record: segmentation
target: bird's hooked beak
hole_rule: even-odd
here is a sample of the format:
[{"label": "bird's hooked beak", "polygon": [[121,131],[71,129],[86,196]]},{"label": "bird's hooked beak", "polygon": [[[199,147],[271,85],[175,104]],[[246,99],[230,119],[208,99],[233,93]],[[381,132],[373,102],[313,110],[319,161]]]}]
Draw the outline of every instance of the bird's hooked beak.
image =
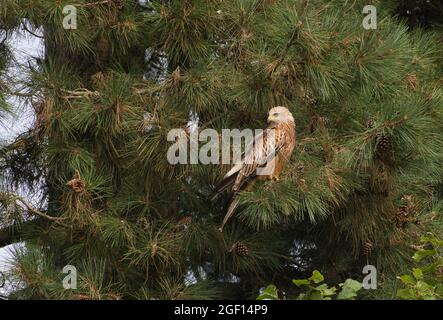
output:
[{"label": "bird's hooked beak", "polygon": [[267,119],[267,123],[270,124],[276,121],[276,117],[271,114],[270,114]]}]

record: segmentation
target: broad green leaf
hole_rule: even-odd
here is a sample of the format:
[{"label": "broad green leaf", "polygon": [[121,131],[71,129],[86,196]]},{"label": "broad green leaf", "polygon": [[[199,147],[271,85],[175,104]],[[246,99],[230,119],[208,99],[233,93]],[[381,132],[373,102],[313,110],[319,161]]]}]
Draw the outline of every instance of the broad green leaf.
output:
[{"label": "broad green leaf", "polygon": [[413,277],[412,277],[409,275],[403,275],[399,277],[396,277],[401,280],[404,284],[410,286],[414,286],[416,282]]},{"label": "broad green leaf", "polygon": [[322,292],[317,291],[313,291],[309,296],[309,300],[324,300],[324,298],[322,294],[320,293]]},{"label": "broad green leaf", "polygon": [[419,268],[413,268],[413,275],[415,279],[419,280],[423,278],[423,271]]},{"label": "broad green leaf", "polygon": [[307,296],[306,293],[300,293],[297,299],[300,300],[307,300]]},{"label": "broad green leaf", "polygon": [[431,274],[435,272],[439,266],[438,260],[433,262],[425,266],[421,267],[423,274]]},{"label": "broad green leaf", "polygon": [[435,287],[439,284],[439,281],[438,280],[434,278],[429,278],[431,279],[426,279],[426,281],[430,286]]},{"label": "broad green leaf", "polygon": [[435,255],[437,253],[435,249],[431,249],[433,250],[419,250],[414,253],[413,258],[415,261],[419,262],[425,258],[431,256]]},{"label": "broad green leaf", "polygon": [[342,300],[349,300],[354,298],[357,296],[357,292],[362,289],[363,285],[359,282],[355,280],[351,279],[347,279],[344,283],[340,284],[342,288],[341,292],[338,294],[337,299]]},{"label": "broad green leaf", "polygon": [[427,235],[422,237],[421,240],[422,243],[430,243],[435,247],[443,247],[443,240],[438,239],[436,236],[430,233]]},{"label": "broad green leaf", "polygon": [[324,277],[318,270],[314,270],[312,276],[308,279],[310,280],[317,284],[323,281],[324,281]]},{"label": "broad green leaf", "polygon": [[335,294],[336,292],[336,288],[334,287],[329,288],[327,284],[322,284],[318,286],[315,289],[321,292],[323,296],[331,296]]},{"label": "broad green leaf", "polygon": [[357,292],[362,289],[363,286],[362,283],[359,282],[355,280],[351,279],[347,279],[342,285],[342,288],[349,288]]},{"label": "broad green leaf", "polygon": [[278,295],[277,287],[276,286],[271,284],[263,290],[262,294],[256,299],[258,300],[279,300]]},{"label": "broad green leaf", "polygon": [[307,285],[311,284],[310,283],[310,281],[306,279],[295,279],[291,281],[293,282],[293,283],[298,286]]},{"label": "broad green leaf", "polygon": [[343,288],[340,292],[337,297],[338,300],[350,300],[356,297],[357,296],[356,291],[347,287],[348,288]]},{"label": "broad green leaf", "polygon": [[435,290],[435,294],[437,295],[439,299],[443,299],[443,283],[438,285],[437,285]]},{"label": "broad green leaf", "polygon": [[416,299],[416,296],[413,290],[411,289],[399,289],[397,292],[397,297],[404,300],[409,300]]},{"label": "broad green leaf", "polygon": [[433,286],[430,285],[424,281],[420,280],[419,280],[416,285],[417,290],[418,290],[423,294],[424,294],[431,291],[433,292],[434,290]]}]

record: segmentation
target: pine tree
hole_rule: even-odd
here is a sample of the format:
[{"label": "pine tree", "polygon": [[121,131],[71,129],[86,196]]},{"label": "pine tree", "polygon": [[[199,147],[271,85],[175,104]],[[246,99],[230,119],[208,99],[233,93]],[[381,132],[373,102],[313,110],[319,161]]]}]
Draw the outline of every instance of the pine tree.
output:
[{"label": "pine tree", "polygon": [[[15,286],[10,298],[81,299],[170,299],[255,298],[260,288],[272,282],[285,289],[293,278],[302,278],[316,268],[337,284],[346,277],[361,278],[364,264],[376,265],[381,283],[374,296],[392,298],[395,276],[408,266],[408,258],[421,232],[442,230],[441,184],[443,180],[443,134],[442,45],[439,33],[405,26],[394,2],[372,1],[377,8],[378,29],[365,30],[362,26],[364,1],[182,0],[140,2],[133,0],[77,1],[77,30],[63,29],[64,8],[71,0],[47,1],[2,0],[0,11],[0,57],[0,71],[15,63],[7,53],[9,39],[14,31],[44,35],[45,55],[35,66],[21,66],[27,77],[18,81],[3,71],[0,80],[0,110],[6,110],[6,96],[25,98],[35,111],[34,127],[0,150],[2,188],[0,194],[0,246],[22,241],[24,245],[15,249],[9,280]],[[298,143],[280,181],[263,181],[239,195],[239,208],[222,233],[217,230],[230,199],[229,193],[211,202],[215,185],[227,171],[227,166],[195,164],[171,165],[167,159],[167,133],[176,128],[189,128],[190,118],[201,129],[264,128],[267,110],[281,104],[295,115]],[[62,269],[68,264],[77,267],[79,277],[78,290],[64,290]],[[37,205],[16,193],[22,185],[41,196]],[[398,215],[415,217],[399,224]]]},{"label": "pine tree", "polygon": [[405,19],[408,25],[413,28],[418,26],[426,28],[437,28],[441,29],[443,26],[443,17],[441,13],[443,10],[443,3],[438,0],[400,0],[398,1],[392,1],[393,7],[398,16]]}]

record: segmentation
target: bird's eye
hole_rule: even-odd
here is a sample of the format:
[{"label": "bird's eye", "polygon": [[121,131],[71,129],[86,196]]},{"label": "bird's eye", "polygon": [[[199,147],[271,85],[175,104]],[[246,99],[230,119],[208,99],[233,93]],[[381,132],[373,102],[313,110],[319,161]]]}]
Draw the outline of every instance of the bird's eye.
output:
[{"label": "bird's eye", "polygon": [[273,116],[276,116],[274,117],[278,116],[278,113],[273,113]]}]

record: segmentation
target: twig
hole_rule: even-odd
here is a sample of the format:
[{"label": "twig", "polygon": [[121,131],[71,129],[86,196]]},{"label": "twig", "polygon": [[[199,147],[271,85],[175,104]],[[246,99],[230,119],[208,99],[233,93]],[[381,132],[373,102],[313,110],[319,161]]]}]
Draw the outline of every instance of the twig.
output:
[{"label": "twig", "polygon": [[110,4],[115,0],[101,0],[103,1],[99,1],[88,3],[81,4],[77,4],[74,6],[83,7],[90,7],[103,4]]},{"label": "twig", "polygon": [[72,91],[70,90],[62,89],[63,92],[67,94],[61,98],[68,99],[79,99],[84,98],[99,97],[100,95],[100,93],[96,91],[91,91],[87,89],[82,88]]},{"label": "twig", "polygon": [[287,54],[289,50],[295,42],[296,39],[298,35],[298,28],[295,28],[292,33],[291,36],[291,37],[288,41],[285,48],[282,53],[279,60],[276,65],[274,69],[275,70],[283,61]]},{"label": "twig", "polygon": [[45,36],[40,36],[36,34],[28,29],[25,23],[22,24],[22,25],[25,30],[32,35],[38,38],[39,38],[43,39],[44,37]]},{"label": "twig", "polygon": [[4,38],[0,41],[0,45],[3,45],[6,41],[8,37],[7,33],[5,33]]},{"label": "twig", "polygon": [[34,208],[24,199],[20,197],[16,197],[15,199],[24,205],[28,211],[43,218],[53,221],[57,221],[66,220],[66,218],[60,217],[56,217],[50,216]]},{"label": "twig", "polygon": [[9,194],[2,192],[4,193],[0,193],[1,194],[6,195],[9,199],[13,201],[17,204],[17,202],[21,203],[22,207],[23,205],[27,211],[33,214],[52,221],[59,221],[66,220],[66,218],[50,216],[40,211],[35,208],[27,201],[23,198],[15,194]]}]

